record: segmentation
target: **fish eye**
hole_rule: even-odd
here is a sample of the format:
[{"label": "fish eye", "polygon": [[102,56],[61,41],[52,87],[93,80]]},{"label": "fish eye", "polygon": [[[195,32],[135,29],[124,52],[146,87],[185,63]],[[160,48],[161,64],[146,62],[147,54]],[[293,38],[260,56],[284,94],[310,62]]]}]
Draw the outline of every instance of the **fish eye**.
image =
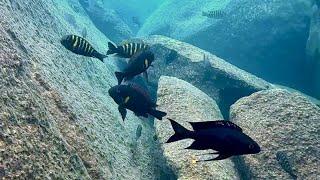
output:
[{"label": "fish eye", "polygon": [[249,147],[249,149],[254,149],[255,146],[252,144],[250,144]]}]

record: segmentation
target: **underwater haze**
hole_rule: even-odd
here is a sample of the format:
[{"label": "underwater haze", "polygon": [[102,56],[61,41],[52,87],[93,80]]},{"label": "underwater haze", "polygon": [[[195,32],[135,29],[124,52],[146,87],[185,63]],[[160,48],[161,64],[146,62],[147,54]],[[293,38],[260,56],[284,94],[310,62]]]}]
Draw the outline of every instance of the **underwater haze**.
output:
[{"label": "underwater haze", "polygon": [[21,0],[0,0],[0,179],[95,179],[118,180],[223,180],[294,179],[313,180],[320,179],[320,22],[320,1],[316,0]]}]

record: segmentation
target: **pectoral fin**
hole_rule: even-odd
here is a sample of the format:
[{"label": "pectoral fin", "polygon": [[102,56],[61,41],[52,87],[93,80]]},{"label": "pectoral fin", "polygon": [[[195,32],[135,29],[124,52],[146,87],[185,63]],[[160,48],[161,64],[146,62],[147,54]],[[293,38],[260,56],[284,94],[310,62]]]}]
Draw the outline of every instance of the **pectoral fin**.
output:
[{"label": "pectoral fin", "polygon": [[130,98],[130,96],[127,96],[124,100],[124,104],[127,104],[129,102]]},{"label": "pectoral fin", "polygon": [[149,82],[148,78],[148,74],[146,70],[143,74],[144,77],[147,83]]},{"label": "pectoral fin", "polygon": [[144,64],[145,64],[145,68],[148,68],[149,67],[149,63],[148,59],[145,59]]},{"label": "pectoral fin", "polygon": [[118,109],[120,113],[123,120],[124,121],[126,117],[127,111],[123,106],[119,106]]}]

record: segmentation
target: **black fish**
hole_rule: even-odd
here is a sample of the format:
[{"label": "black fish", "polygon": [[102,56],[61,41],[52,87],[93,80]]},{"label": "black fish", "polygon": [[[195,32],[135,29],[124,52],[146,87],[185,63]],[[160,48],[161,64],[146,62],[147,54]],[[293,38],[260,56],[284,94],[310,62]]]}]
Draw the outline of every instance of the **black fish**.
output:
[{"label": "black fish", "polygon": [[107,56],[100,53],[96,51],[88,41],[83,38],[76,35],[65,35],[61,40],[61,44],[67,49],[73,52],[73,53],[89,57],[93,57],[97,58],[103,62],[103,59],[107,57]]},{"label": "black fish", "polygon": [[142,126],[139,124],[136,130],[136,140],[137,140],[141,137],[142,131]]},{"label": "black fish", "polygon": [[297,179],[297,174],[296,176],[293,170],[290,162],[286,153],[282,151],[278,151],[276,154],[276,158],[283,170],[287,172],[293,179]]},{"label": "black fish", "polygon": [[117,56],[124,58],[130,58],[138,52],[142,50],[145,50],[149,48],[148,45],[141,43],[126,43],[120,46],[116,46],[110,42],[108,44],[109,50],[107,51],[107,55],[113,54],[117,54]]},{"label": "black fish", "polygon": [[118,80],[118,85],[119,83],[120,85],[124,78],[128,79],[132,79],[133,77],[142,73],[144,73],[144,75],[148,81],[148,77],[147,70],[151,65],[154,60],[154,55],[151,51],[147,50],[144,51],[141,51],[131,58],[127,66],[123,71],[124,72],[115,72],[115,74]]},{"label": "black fish", "polygon": [[217,152],[209,154],[215,154],[219,155],[215,158],[206,160],[203,161],[220,160],[225,159],[235,155],[255,154],[260,152],[260,146],[251,138],[242,132],[242,129],[233,123],[229,121],[221,120],[223,121],[194,122],[190,122],[194,130],[195,131],[190,131],[171,119],[169,119],[175,132],[175,134],[168,139],[167,143],[178,141],[184,139],[190,138],[195,140],[190,146],[185,149],[204,150],[211,149],[217,151]]},{"label": "black fish", "polygon": [[148,92],[143,89],[139,86],[135,84],[128,84],[124,85],[118,85],[113,87],[109,89],[108,93],[119,106],[118,109],[124,121],[127,113],[127,109],[128,109],[132,111],[138,116],[148,117],[148,114],[151,115],[160,120],[165,116],[167,115],[165,114],[167,113],[156,110],[156,104],[152,101],[150,96]]},{"label": "black fish", "polygon": [[220,10],[213,10],[215,11],[202,12],[202,16],[205,16],[209,18],[217,19],[221,19],[225,17],[226,15],[226,13],[224,11]]}]

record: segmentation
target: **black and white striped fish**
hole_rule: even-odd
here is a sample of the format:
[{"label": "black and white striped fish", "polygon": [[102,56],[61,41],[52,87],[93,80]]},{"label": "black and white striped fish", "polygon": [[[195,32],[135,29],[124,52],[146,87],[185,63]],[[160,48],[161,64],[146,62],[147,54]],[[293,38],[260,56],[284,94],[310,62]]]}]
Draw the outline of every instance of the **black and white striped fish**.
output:
[{"label": "black and white striped fish", "polygon": [[124,43],[123,45],[117,46],[109,42],[108,45],[109,49],[107,53],[107,55],[112,54],[116,54],[120,57],[126,58],[130,58],[138,52],[142,50],[145,50],[149,48],[148,45],[141,43]]},{"label": "black and white striped fish", "polygon": [[202,16],[205,16],[209,18],[217,19],[221,19],[225,17],[226,15],[226,13],[224,11],[220,10],[213,10],[215,11],[202,12]]},{"label": "black and white striped fish", "polygon": [[61,44],[67,49],[76,54],[82,55],[84,56],[97,58],[103,62],[103,59],[107,57],[107,55],[104,55],[96,51],[88,41],[81,37],[76,35],[65,35],[61,40]]}]

